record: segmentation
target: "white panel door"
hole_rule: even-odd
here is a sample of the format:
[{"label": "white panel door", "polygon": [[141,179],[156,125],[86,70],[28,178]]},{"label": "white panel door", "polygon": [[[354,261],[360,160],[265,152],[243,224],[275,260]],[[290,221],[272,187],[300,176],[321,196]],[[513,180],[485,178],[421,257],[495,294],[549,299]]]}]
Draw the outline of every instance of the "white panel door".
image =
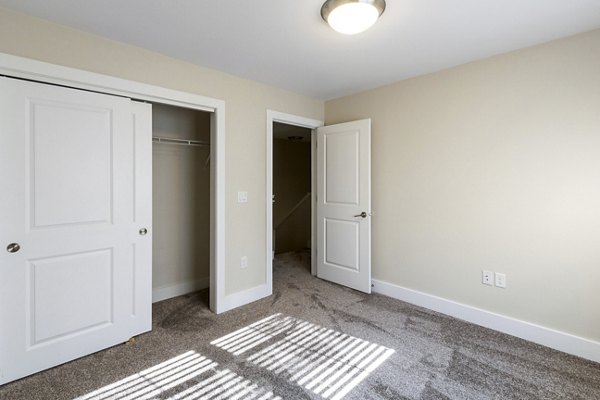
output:
[{"label": "white panel door", "polygon": [[324,279],[367,293],[371,293],[371,225],[370,126],[370,119],[322,127],[317,129],[317,257],[317,276]]},{"label": "white panel door", "polygon": [[[125,341],[132,336],[151,329],[151,111],[148,105],[132,103],[129,99],[8,78],[0,78],[0,222],[0,384],[5,383]],[[149,232],[140,236],[141,227]]]}]

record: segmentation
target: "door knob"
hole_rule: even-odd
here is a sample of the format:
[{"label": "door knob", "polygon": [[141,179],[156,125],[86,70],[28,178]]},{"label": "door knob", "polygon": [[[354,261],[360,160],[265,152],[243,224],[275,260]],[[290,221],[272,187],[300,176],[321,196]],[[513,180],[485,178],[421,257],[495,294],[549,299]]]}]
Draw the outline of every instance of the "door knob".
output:
[{"label": "door knob", "polygon": [[142,228],[139,230],[139,234],[142,236],[146,235],[147,234],[147,230],[146,228]]},{"label": "door knob", "polygon": [[10,253],[15,253],[19,251],[20,249],[20,245],[17,243],[10,243],[7,247],[7,251]]},{"label": "door knob", "polygon": [[363,211],[364,212],[359,213],[361,214],[355,215],[353,216],[355,217],[360,217],[365,218],[367,217],[367,213]]}]

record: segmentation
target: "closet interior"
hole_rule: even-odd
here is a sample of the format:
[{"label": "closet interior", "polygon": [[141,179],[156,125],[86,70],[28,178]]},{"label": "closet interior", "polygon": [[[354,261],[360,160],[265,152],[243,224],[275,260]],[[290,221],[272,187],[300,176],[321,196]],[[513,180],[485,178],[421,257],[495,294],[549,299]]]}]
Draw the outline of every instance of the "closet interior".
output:
[{"label": "closet interior", "polygon": [[152,270],[153,302],[162,300],[209,287],[210,259],[210,143],[211,113],[161,104],[153,104],[152,110],[153,206],[153,263]]}]

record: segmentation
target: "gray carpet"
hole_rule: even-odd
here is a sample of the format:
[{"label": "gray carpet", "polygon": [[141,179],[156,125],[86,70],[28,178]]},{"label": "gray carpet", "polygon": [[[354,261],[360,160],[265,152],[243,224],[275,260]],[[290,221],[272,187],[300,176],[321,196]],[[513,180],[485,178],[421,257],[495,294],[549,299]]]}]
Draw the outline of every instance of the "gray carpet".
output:
[{"label": "gray carpet", "polygon": [[274,268],[274,296],[218,316],[207,310],[207,291],[154,304],[153,332],[137,337],[136,343],[120,345],[7,385],[0,387],[0,399],[187,399],[412,399],[600,399],[600,365],[454,319],[380,295],[367,295],[313,278],[309,273],[309,253],[299,252],[277,256]]}]

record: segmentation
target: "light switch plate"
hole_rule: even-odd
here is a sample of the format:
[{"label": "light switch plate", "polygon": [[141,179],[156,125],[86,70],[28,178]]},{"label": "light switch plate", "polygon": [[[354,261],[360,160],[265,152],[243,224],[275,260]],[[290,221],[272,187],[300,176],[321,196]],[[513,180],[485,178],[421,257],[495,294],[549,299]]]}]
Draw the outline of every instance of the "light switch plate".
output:
[{"label": "light switch plate", "polygon": [[247,203],[248,201],[248,192],[244,191],[239,191],[238,194],[238,203]]},{"label": "light switch plate", "polygon": [[501,288],[506,288],[506,274],[496,272],[495,275],[495,286]]}]

